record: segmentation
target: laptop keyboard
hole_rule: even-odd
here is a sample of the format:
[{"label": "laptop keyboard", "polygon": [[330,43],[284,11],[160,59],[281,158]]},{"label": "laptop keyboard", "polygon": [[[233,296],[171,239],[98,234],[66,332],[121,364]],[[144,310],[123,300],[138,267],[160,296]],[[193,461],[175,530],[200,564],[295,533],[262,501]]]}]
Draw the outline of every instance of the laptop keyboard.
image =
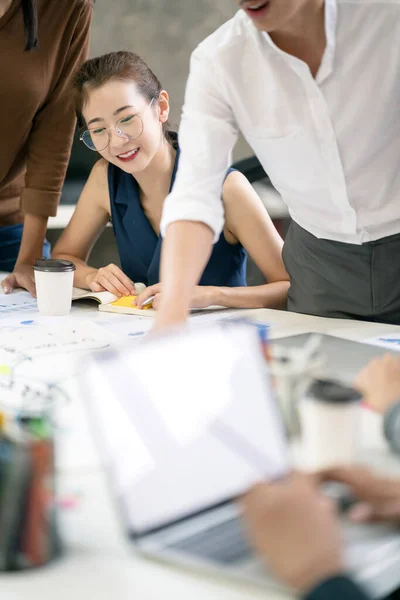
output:
[{"label": "laptop keyboard", "polygon": [[226,564],[230,564],[238,562],[250,556],[252,552],[243,533],[243,530],[239,519],[235,518],[215,525],[182,540],[172,543],[167,547],[201,557],[211,561]]}]

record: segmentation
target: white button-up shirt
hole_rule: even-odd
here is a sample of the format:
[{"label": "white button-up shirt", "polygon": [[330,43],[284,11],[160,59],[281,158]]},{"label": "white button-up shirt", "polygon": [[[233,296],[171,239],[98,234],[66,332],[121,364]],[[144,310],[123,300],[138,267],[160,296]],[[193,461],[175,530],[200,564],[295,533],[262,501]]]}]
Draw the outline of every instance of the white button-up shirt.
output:
[{"label": "white button-up shirt", "polygon": [[257,30],[248,16],[242,10],[198,46],[192,57],[179,136],[182,153],[175,185],[165,204],[162,222],[163,235],[169,223],[179,220],[203,221],[214,231],[216,240],[223,226],[223,207],[220,199],[222,183],[231,159],[231,153],[240,129],[276,188],[288,206],[293,220],[317,237],[358,244],[400,232],[400,0],[326,0],[325,18],[327,45],[319,71],[315,80],[304,62],[279,50],[268,34]]}]

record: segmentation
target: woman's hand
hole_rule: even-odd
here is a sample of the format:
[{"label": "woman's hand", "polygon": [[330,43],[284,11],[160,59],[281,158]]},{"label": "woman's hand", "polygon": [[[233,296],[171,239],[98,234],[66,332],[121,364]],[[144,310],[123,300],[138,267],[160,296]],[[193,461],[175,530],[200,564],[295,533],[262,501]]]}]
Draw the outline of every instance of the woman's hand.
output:
[{"label": "woman's hand", "polygon": [[354,382],[354,386],[361,391],[366,402],[377,411],[384,413],[392,404],[400,399],[400,357],[388,354],[381,358],[374,359],[359,373]]},{"label": "woman's hand", "polygon": [[[217,303],[217,296],[218,288],[210,286],[196,286],[192,295],[191,303],[190,304],[191,308],[199,308],[197,309],[206,308]],[[142,293],[138,295],[135,301],[135,305],[139,308],[142,308],[143,303],[148,299],[153,296],[152,306],[157,310],[161,302],[162,284],[158,282],[157,284],[147,287]]]},{"label": "woman's hand", "polygon": [[135,293],[135,285],[123,272],[120,268],[113,264],[109,264],[109,265],[96,270],[92,270],[86,277],[86,283],[88,288],[95,292],[108,291],[119,297],[123,296],[134,295]]},{"label": "woman's hand", "polygon": [[34,272],[32,264],[17,263],[15,266],[14,271],[7,276],[1,283],[4,293],[7,294],[11,292],[16,288],[23,288],[30,292],[34,298],[36,295],[36,290]]}]

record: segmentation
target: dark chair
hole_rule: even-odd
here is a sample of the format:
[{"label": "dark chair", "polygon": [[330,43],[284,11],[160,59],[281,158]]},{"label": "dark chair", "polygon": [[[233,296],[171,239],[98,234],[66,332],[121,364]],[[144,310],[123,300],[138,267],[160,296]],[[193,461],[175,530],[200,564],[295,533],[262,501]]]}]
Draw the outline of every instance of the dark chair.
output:
[{"label": "dark chair", "polygon": [[278,193],[273,186],[268,176],[264,170],[256,156],[253,156],[240,160],[233,164],[234,168],[243,173],[256,190],[264,204],[269,214],[280,231],[282,225],[278,221],[290,220],[289,212],[287,207]]}]

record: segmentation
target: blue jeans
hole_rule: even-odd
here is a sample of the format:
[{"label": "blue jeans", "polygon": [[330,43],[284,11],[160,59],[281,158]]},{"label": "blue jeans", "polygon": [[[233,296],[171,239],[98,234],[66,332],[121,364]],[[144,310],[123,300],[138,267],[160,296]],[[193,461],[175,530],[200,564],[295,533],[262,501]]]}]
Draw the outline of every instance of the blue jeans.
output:
[{"label": "blue jeans", "polygon": [[[0,271],[5,272],[9,272],[13,271],[18,255],[22,238],[23,228],[22,224],[0,227]],[[50,257],[51,249],[50,243],[45,239],[42,256],[48,258]]]}]

